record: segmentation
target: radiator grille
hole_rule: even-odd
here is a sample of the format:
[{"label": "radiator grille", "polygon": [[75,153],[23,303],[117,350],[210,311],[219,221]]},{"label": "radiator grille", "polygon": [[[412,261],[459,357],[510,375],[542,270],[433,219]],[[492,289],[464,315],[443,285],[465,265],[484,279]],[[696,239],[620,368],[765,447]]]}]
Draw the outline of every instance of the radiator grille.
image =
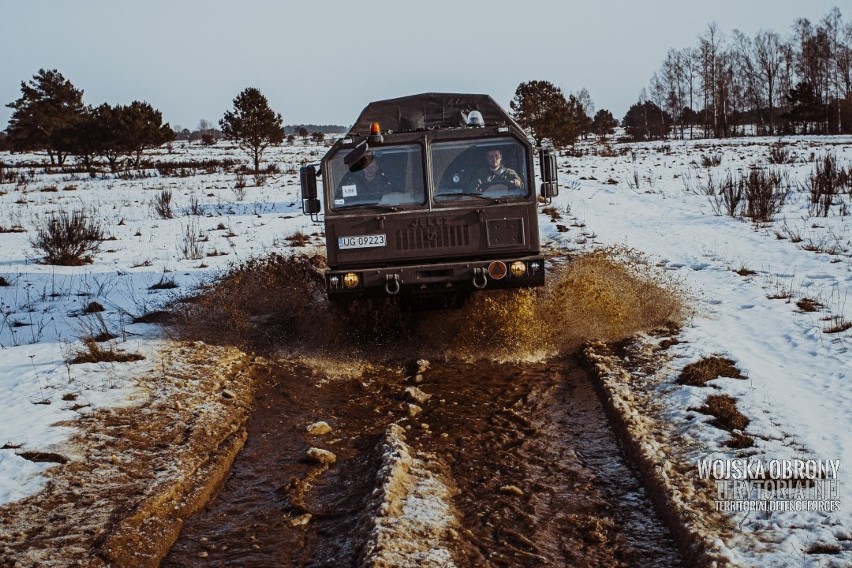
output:
[{"label": "radiator grille", "polygon": [[421,227],[397,230],[396,235],[396,245],[398,250],[422,250],[466,247],[470,245],[469,227],[465,225],[444,225],[433,227]]}]

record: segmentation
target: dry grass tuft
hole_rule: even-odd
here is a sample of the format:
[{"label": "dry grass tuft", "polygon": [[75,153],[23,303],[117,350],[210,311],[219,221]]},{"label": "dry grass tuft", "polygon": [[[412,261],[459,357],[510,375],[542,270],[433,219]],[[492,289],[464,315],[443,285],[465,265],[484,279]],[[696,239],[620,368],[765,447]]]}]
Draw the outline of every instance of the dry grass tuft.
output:
[{"label": "dry grass tuft", "polygon": [[742,449],[749,448],[754,446],[754,438],[750,436],[736,432],[732,433],[731,437],[726,444],[728,447],[736,449]]},{"label": "dry grass tuft", "polygon": [[841,333],[851,328],[852,328],[852,322],[848,321],[842,316],[829,316],[823,320],[827,322],[823,327],[823,332],[828,334]]},{"label": "dry grass tuft", "polygon": [[125,362],[136,361],[144,359],[143,355],[136,353],[130,353],[110,348],[102,348],[98,343],[95,337],[84,340],[84,348],[76,353],[73,357],[68,360],[68,364],[96,363],[107,362]]},{"label": "dry grass tuft", "polygon": [[677,383],[683,385],[698,386],[703,387],[711,380],[721,377],[726,377],[740,379],[745,378],[741,371],[737,368],[733,360],[720,356],[714,355],[705,357],[700,360],[685,366],[678,377]]},{"label": "dry grass tuft", "polygon": [[708,396],[703,407],[696,409],[699,412],[711,415],[715,418],[711,423],[717,427],[725,430],[731,432],[735,430],[743,431],[749,423],[749,419],[740,412],[736,406],[736,399],[730,395],[723,394]]},{"label": "dry grass tuft", "polygon": [[815,312],[825,306],[823,304],[815,300],[808,298],[802,298],[795,303],[797,307],[804,312]]},{"label": "dry grass tuft", "polygon": [[286,237],[286,239],[292,247],[303,247],[308,245],[311,241],[311,237],[303,232],[301,231],[297,231]]}]

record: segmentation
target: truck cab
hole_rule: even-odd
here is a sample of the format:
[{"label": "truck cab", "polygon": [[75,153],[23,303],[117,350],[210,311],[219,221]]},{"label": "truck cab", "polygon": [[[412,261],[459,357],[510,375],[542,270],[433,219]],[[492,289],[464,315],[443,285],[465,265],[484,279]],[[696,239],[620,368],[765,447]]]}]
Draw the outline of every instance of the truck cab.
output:
[{"label": "truck cab", "polygon": [[[334,300],[373,296],[394,296],[448,305],[460,305],[473,291],[544,285],[545,263],[540,253],[533,148],[522,128],[488,95],[426,94],[369,103],[345,137],[336,142],[318,164],[310,164],[300,169],[303,211],[317,219],[322,209],[317,189],[317,177],[321,178],[328,266],[325,277],[328,296]],[[548,200],[557,194],[555,156],[546,150],[542,155],[542,197]]]}]

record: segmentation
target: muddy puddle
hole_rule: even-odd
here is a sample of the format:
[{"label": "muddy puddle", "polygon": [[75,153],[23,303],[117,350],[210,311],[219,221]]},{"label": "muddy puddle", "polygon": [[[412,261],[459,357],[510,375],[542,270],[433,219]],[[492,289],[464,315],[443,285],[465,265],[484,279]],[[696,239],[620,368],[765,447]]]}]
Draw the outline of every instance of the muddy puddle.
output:
[{"label": "muddy puddle", "polygon": [[[376,555],[376,543],[393,550],[400,523],[375,499],[389,495],[400,503],[398,513],[414,518],[418,527],[397,548],[412,551],[407,562],[413,566],[680,566],[680,561],[672,541],[621,454],[589,379],[572,358],[534,364],[434,361],[424,370],[404,361],[366,367],[358,376],[336,377],[313,364],[273,364],[261,370],[263,385],[249,428],[249,439],[220,495],[187,523],[162,566],[404,566]],[[388,427],[395,422],[403,428],[405,448],[387,452]],[[326,467],[305,457],[312,446],[334,453],[337,462]],[[324,420],[334,429],[321,437],[307,434],[306,426]],[[405,482],[397,486],[387,482],[389,455]],[[429,486],[440,487],[439,497],[427,495]],[[444,519],[429,517],[438,509]],[[385,524],[374,517],[385,513]]]}]

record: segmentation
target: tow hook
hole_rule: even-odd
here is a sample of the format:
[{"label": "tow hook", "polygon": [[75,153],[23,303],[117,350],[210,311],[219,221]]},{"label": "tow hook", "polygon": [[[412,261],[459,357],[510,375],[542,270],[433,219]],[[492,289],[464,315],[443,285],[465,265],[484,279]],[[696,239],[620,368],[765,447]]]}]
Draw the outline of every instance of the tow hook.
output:
[{"label": "tow hook", "polygon": [[398,274],[386,274],[385,290],[388,295],[395,295],[399,293],[401,288]]},{"label": "tow hook", "polygon": [[478,289],[484,289],[487,284],[487,279],[483,268],[474,268],[473,286]]}]

